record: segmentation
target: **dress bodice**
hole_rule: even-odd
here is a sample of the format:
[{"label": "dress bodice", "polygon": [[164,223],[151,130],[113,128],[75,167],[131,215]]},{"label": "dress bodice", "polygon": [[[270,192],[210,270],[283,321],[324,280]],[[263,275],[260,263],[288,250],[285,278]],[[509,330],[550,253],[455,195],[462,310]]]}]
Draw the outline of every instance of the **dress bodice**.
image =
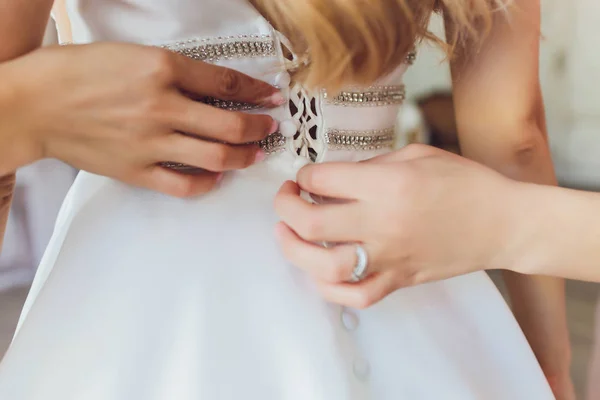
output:
[{"label": "dress bodice", "polygon": [[[275,110],[268,111],[274,118],[282,122],[282,129],[262,142],[261,146],[269,153],[287,151],[312,161],[337,160],[356,160],[370,157],[393,146],[398,112],[405,96],[402,76],[413,55],[408,56],[407,63],[369,88],[347,88],[341,94],[332,95],[324,91],[310,92],[300,85],[291,81],[285,67],[290,65],[282,50],[287,42],[251,4],[244,0],[68,0],[67,5],[75,44],[106,40],[133,42],[165,47],[193,58],[230,67],[280,87],[289,100],[287,104]],[[214,106],[233,110],[254,111],[248,105],[210,100]]]}]

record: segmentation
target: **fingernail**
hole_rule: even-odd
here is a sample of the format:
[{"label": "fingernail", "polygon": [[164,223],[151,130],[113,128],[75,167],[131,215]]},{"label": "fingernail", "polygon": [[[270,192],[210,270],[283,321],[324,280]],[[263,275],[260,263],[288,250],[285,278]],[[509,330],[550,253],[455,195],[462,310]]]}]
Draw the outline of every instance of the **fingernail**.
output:
[{"label": "fingernail", "polygon": [[281,92],[277,92],[272,95],[269,97],[271,103],[277,106],[280,106],[284,104],[286,100]]},{"label": "fingernail", "polygon": [[272,124],[269,131],[269,135],[270,134],[276,133],[279,128],[279,122],[277,120],[273,119]]},{"label": "fingernail", "polygon": [[255,163],[258,163],[264,161],[266,157],[266,153],[262,150],[258,150],[255,157]]}]

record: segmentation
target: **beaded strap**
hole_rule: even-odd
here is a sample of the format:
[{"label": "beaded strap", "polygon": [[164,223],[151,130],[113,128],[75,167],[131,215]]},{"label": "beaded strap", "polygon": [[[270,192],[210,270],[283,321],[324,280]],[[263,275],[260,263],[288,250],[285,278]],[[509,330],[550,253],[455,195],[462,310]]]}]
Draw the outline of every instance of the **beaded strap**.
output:
[{"label": "beaded strap", "polygon": [[324,136],[329,149],[334,150],[374,150],[393,147],[395,138],[395,129],[393,128],[378,130],[362,130],[364,131],[329,129]]}]

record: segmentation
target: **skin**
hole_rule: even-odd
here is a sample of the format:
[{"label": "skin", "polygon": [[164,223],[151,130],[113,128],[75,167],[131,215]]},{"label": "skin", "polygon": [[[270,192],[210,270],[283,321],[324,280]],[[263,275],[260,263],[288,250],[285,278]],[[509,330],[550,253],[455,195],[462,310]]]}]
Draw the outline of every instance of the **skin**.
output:
[{"label": "skin", "polygon": [[[277,130],[277,123],[269,116],[233,112],[216,109],[189,98],[206,96],[274,107],[285,101],[280,93],[268,84],[232,70],[189,59],[166,50],[129,44],[103,43],[80,46],[68,46],[39,49],[52,4],[52,0],[6,0],[0,15],[0,35],[11,40],[0,41],[0,76],[3,80],[0,90],[0,238],[4,231],[14,184],[14,170],[43,158],[57,158],[79,169],[115,178],[127,183],[179,197],[198,195],[213,189],[224,171],[244,168],[265,157],[256,145],[248,144],[262,139]],[[194,174],[182,174],[156,165],[166,161],[187,164],[198,168]]]},{"label": "skin", "polygon": [[[314,276],[325,298],[336,303],[362,308],[372,305],[393,291],[405,286],[407,282],[418,283],[428,279],[427,274],[418,269],[402,269],[405,246],[398,245],[398,227],[407,225],[392,223],[381,215],[393,215],[406,199],[406,192],[414,191],[426,181],[399,182],[392,177],[395,164],[390,156],[352,166],[345,164],[311,165],[299,172],[296,184],[286,183],[277,197],[275,207],[282,221],[277,228],[277,234],[284,252],[291,262]],[[545,132],[544,112],[538,75],[538,66],[540,9],[538,1],[521,0],[513,2],[510,24],[499,15],[491,32],[474,56],[468,45],[458,49],[451,65],[457,122],[463,154],[486,165],[513,179],[551,185],[556,183]],[[567,330],[563,280],[506,271],[505,277],[515,315],[528,339],[558,399],[571,399],[575,396],[569,376],[570,350]],[[370,256],[371,275],[360,284],[348,284],[352,267],[357,263],[353,246],[341,246],[331,249],[316,248],[313,242],[335,242],[358,242],[364,244]],[[351,200],[335,204],[310,205],[297,194],[299,189],[327,197]],[[499,225],[492,224],[469,233],[463,225],[462,236],[477,235],[472,240],[494,240]],[[474,209],[485,199],[479,196],[468,202]],[[411,230],[420,230],[421,221],[412,219]],[[366,187],[370,190],[369,201],[360,201]],[[486,268],[487,259],[481,258],[477,263],[480,269]],[[386,273],[378,272],[377,262],[387,266]],[[441,247],[446,237],[433,235],[441,241],[432,247]],[[438,221],[456,217],[450,212]],[[399,229],[404,238],[411,238],[410,233]],[[457,267],[456,273],[467,273],[466,269]],[[492,221],[491,216],[483,216],[485,221]]]},{"label": "skin", "polygon": [[[186,77],[194,75],[194,68],[180,66],[186,62],[156,50],[148,49],[145,68],[128,70],[135,89],[129,93],[131,108],[111,121],[102,121],[93,130],[97,115],[116,115],[106,111],[111,99],[103,89],[112,85],[98,85],[81,97],[56,97],[59,85],[40,90],[40,77],[34,83],[3,90],[7,104],[25,104],[40,112],[39,118],[31,118],[37,114],[20,115],[23,108],[3,108],[11,111],[2,116],[13,132],[22,132],[17,138],[9,132],[0,136],[11,145],[2,172],[2,211],[6,212],[10,197],[14,169],[42,157],[56,157],[93,171],[178,196],[184,196],[209,190],[217,180],[220,171],[237,168],[226,161],[244,159],[242,167],[248,164],[249,157],[226,157],[226,149],[206,168],[209,172],[201,176],[183,176],[155,166],[161,160],[180,161],[203,167],[206,157],[199,157],[197,139],[183,138],[174,131],[184,130],[212,137],[204,126],[196,131],[195,116],[200,114],[199,105],[183,107],[187,112],[181,113],[182,97],[176,89],[184,89],[201,94],[214,93]],[[518,35],[501,29],[494,32],[484,47],[490,54],[479,56],[475,62],[456,61],[453,66],[455,81],[457,113],[465,153],[519,179],[550,183],[554,180],[543,136],[543,113],[537,77],[537,39],[517,26]],[[532,341],[532,345],[549,376],[561,375],[569,361],[563,325],[564,317],[560,284],[536,278],[518,277],[513,291],[523,296],[515,303],[517,318],[533,322],[522,326],[530,338],[549,337],[540,342]],[[0,60],[9,60],[39,47],[51,4],[49,0],[20,1],[11,0],[4,5],[0,21],[0,37],[20,38],[0,43]],[[19,70],[29,79],[48,53],[59,49],[38,51],[27,68],[24,59],[5,75],[18,82]],[[142,51],[141,47],[119,50],[112,48],[87,47],[85,51],[107,52],[102,56]],[[91,83],[99,71],[89,72],[90,79],[84,79],[86,69],[82,68],[75,73],[78,92],[82,83]],[[80,49],[66,49],[61,67],[76,68],[76,62],[70,62]],[[253,126],[238,116],[229,124],[220,125],[234,128]],[[116,134],[140,126],[145,127],[126,139]],[[360,285],[347,287],[338,282],[329,286],[354,292]],[[514,79],[481,79],[487,74],[516,77]],[[49,125],[39,121],[48,121],[62,130],[54,132],[44,132]],[[233,129],[236,135],[231,143],[239,143],[244,129]],[[470,90],[482,86],[498,94],[491,99],[483,90]],[[243,101],[237,89],[227,92],[230,98]],[[256,125],[268,127],[262,130],[262,137],[273,128],[264,120]],[[283,197],[296,195],[289,184],[282,192]],[[364,307],[377,299],[362,294]],[[78,112],[78,118],[73,116],[73,109],[79,110],[83,106],[88,106],[87,112]],[[86,129],[67,129],[74,121]],[[153,90],[142,91],[143,83],[152,84]],[[500,49],[516,54],[508,60]],[[317,237],[319,223],[314,221],[312,231]],[[272,96],[266,90],[260,101]],[[110,130],[111,122],[123,128]],[[169,153],[156,153],[158,149],[170,149]],[[227,84],[216,89],[231,88],[230,79]],[[197,150],[188,152],[181,150],[189,146]],[[246,152],[257,155],[255,147]],[[123,69],[130,63],[120,60]],[[66,109],[72,115],[64,119]],[[219,121],[228,119],[223,113]],[[92,56],[85,57],[77,58],[78,62]]]}]

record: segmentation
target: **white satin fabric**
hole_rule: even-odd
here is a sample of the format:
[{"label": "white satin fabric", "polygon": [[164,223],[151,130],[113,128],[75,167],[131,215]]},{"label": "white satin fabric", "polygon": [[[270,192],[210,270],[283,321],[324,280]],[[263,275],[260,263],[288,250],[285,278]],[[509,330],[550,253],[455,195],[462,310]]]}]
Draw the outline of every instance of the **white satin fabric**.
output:
[{"label": "white satin fabric", "polygon": [[[0,400],[209,400],[232,399],[275,400],[397,400],[401,399],[514,400],[544,400],[553,398],[537,362],[503,299],[483,272],[400,291],[366,311],[350,310],[323,302],[307,277],[284,260],[272,235],[276,220],[271,201],[283,181],[294,177],[298,165],[296,152],[289,148],[248,169],[227,175],[218,190],[197,199],[181,200],[135,188],[101,177],[81,172],[63,206],[54,236],[41,264],[15,338],[0,367]],[[160,44],[189,39],[236,35],[273,35],[272,27],[243,0],[74,0],[68,3],[75,42],[115,40]],[[396,106],[351,108],[322,105],[323,124],[332,129],[382,129],[394,123],[398,110]],[[271,57],[227,60],[222,63],[275,84],[282,59],[280,53]],[[319,160],[358,160],[376,155],[374,151],[324,151]],[[270,111],[277,120],[290,119],[288,107]],[[384,84],[400,80],[402,68]]]}]

